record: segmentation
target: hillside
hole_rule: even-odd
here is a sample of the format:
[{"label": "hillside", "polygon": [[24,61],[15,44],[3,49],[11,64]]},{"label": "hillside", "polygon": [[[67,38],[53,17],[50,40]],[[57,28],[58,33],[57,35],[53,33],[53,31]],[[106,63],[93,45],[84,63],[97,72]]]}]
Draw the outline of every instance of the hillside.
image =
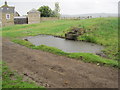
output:
[{"label": "hillside", "polygon": [[42,34],[47,34],[51,35],[60,36],[64,37],[65,32],[69,31],[71,27],[80,27],[84,28],[89,31],[89,30],[91,31],[83,35],[78,38],[79,40],[83,40],[99,44],[104,45],[106,47],[104,51],[108,56],[109,58],[113,59],[117,59],[118,51],[117,53],[118,45],[117,47],[118,39],[118,22],[117,18],[93,18],[95,19],[78,20],[63,20],[53,21],[43,22],[38,24],[24,25],[17,25],[3,28],[2,32],[3,36],[3,37],[7,37],[12,38],[12,39],[21,37],[32,36]]}]

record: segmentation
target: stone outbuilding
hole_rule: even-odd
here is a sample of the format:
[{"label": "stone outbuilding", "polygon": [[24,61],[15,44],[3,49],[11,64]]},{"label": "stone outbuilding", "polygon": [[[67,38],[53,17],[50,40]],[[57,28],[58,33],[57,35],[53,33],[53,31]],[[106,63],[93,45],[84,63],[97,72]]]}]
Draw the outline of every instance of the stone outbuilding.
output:
[{"label": "stone outbuilding", "polygon": [[40,23],[40,12],[35,9],[33,9],[26,13],[29,15],[24,16],[20,16],[20,14],[19,13],[15,11],[15,7],[9,6],[8,7],[7,3],[6,1],[4,5],[0,7],[0,27],[10,26],[16,24],[29,24]]},{"label": "stone outbuilding", "polygon": [[35,9],[30,10],[28,13],[27,11],[28,17],[28,24],[39,23],[40,23],[40,12]]},{"label": "stone outbuilding", "polygon": [[1,22],[3,27],[5,26],[9,26],[14,25],[14,11],[15,7],[8,6],[7,3],[6,1],[4,5],[0,7],[0,18],[1,16],[0,21]]}]

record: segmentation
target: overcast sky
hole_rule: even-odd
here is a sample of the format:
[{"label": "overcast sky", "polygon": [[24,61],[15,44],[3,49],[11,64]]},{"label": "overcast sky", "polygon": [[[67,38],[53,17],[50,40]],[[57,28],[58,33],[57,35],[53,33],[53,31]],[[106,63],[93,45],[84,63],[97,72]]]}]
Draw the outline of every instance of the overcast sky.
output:
[{"label": "overcast sky", "polygon": [[60,11],[61,9],[60,13],[62,14],[73,15],[83,14],[94,13],[117,13],[118,11],[118,4],[119,0],[4,0],[0,1],[0,6],[4,4],[4,1],[8,1],[8,5],[13,6],[15,6],[15,10],[21,14],[22,15],[26,15],[28,11],[32,9],[33,8],[38,9],[40,6],[47,5],[53,10],[54,8],[54,4],[55,2],[59,2],[60,6]]}]

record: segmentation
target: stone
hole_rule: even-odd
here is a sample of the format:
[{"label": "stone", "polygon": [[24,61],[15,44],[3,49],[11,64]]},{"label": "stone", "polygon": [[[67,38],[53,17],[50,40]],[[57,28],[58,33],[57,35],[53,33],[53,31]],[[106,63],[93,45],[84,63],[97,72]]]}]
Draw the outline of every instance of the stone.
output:
[{"label": "stone", "polygon": [[75,28],[75,27],[71,29],[71,31],[65,34],[65,38],[71,40],[77,40],[77,37],[80,35],[82,35],[86,32],[85,29],[81,28]]},{"label": "stone", "polygon": [[23,39],[26,41],[28,41],[28,39]]}]

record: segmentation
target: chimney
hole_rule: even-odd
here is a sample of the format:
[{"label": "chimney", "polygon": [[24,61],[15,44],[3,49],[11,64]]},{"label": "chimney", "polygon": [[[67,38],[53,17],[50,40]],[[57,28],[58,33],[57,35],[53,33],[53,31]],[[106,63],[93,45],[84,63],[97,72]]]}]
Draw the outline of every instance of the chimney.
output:
[{"label": "chimney", "polygon": [[5,5],[7,5],[7,1],[5,1]]}]

